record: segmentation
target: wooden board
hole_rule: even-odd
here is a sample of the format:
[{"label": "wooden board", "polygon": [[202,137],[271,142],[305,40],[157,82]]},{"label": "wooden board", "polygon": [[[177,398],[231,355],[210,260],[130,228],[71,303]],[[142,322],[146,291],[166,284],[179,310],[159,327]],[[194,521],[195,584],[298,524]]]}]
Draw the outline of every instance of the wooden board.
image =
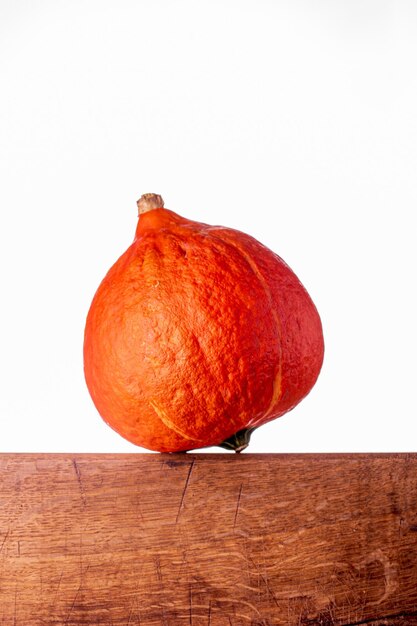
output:
[{"label": "wooden board", "polygon": [[0,624],[4,626],[59,625],[224,626],[400,625],[417,624],[417,454],[299,455],[223,454],[34,455],[0,455]]}]

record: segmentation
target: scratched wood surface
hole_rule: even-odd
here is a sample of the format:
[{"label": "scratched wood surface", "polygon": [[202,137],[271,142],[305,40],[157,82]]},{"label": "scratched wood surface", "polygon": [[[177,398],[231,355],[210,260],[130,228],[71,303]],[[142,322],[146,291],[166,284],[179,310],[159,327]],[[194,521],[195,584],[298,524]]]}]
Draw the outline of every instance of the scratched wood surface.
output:
[{"label": "scratched wood surface", "polygon": [[417,624],[417,454],[365,455],[237,455],[221,454],[37,455],[0,454],[0,624],[6,626],[68,625],[221,626],[394,625]]}]

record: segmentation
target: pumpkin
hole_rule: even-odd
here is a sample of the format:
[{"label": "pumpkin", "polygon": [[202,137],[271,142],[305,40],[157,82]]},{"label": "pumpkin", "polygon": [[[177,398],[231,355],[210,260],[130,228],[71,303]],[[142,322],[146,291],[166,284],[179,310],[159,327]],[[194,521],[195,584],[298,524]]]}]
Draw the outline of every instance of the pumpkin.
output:
[{"label": "pumpkin", "polygon": [[191,221],[165,208],[162,198],[155,194],[146,194],[138,201],[139,219],[133,243],[111,268],[97,290],[87,316],[84,341],[84,367],[86,382],[94,404],[105,422],[127,440],[146,449],[163,452],[177,452],[218,445],[238,452],[245,448],[254,429],[290,411],[309,393],[316,381],[323,361],[324,345],[321,321],[315,305],[295,274],[282,259],[252,237],[233,229]]}]

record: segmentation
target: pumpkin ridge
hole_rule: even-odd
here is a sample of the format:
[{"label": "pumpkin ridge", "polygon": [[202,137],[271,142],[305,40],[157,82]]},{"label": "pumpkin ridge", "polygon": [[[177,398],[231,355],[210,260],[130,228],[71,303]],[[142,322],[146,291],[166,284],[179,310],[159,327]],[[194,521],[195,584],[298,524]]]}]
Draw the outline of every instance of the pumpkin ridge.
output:
[{"label": "pumpkin ridge", "polygon": [[[212,382],[213,389],[217,389],[216,390],[223,403],[226,408],[228,403],[220,387],[218,379],[212,369],[210,359],[200,341],[198,335],[193,328],[191,324],[187,324],[184,316],[176,312],[181,306],[171,306],[170,313],[171,317],[177,321],[177,328],[186,341],[183,343],[191,342],[194,347],[201,357],[200,362],[204,367],[206,374]],[[202,441],[204,440],[191,437],[173,422],[168,417],[154,401],[149,402],[157,415],[166,426],[181,436],[191,441]],[[173,283],[170,293],[170,301],[181,305],[185,302],[187,295],[186,291],[181,291],[181,279],[177,284]],[[187,240],[176,232],[171,234],[171,240],[179,246],[187,244]],[[196,277],[193,271],[193,263],[187,264],[188,279],[191,279]],[[239,426],[233,416],[226,414],[232,428],[239,429]],[[217,445],[215,441],[209,445]],[[164,253],[160,256],[164,260]],[[192,302],[190,306],[192,309]]]},{"label": "pumpkin ridge", "polygon": [[[206,371],[216,388],[217,392],[220,396],[224,404],[227,408],[228,402],[218,382],[216,375],[212,370],[211,361],[204,348],[198,336],[194,331],[190,329],[190,332],[192,339],[200,354]],[[227,415],[232,427],[240,428],[236,423],[236,420],[234,416],[230,414]],[[188,269],[192,278],[196,278],[196,275],[194,271],[194,265],[190,262]],[[196,236],[205,236],[206,229],[204,227]],[[185,241],[182,237],[177,236],[178,242]]]},{"label": "pumpkin ridge", "polygon": [[[276,325],[279,339],[281,339],[282,335],[281,321],[275,309],[270,287],[265,279],[256,262],[250,254],[235,241],[227,237],[224,239],[216,230],[216,237],[224,243],[231,245],[245,260],[257,278],[263,289],[271,309],[271,313]],[[282,353],[281,342],[279,341],[279,366],[273,382],[271,398],[270,402],[262,418],[263,419],[269,415],[280,398],[282,391]],[[209,235],[213,236],[212,230]]]}]

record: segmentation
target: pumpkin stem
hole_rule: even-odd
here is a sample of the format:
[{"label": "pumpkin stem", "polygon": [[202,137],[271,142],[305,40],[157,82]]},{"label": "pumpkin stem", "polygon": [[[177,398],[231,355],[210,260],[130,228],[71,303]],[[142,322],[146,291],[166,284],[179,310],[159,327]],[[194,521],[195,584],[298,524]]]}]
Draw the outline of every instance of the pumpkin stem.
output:
[{"label": "pumpkin stem", "polygon": [[225,440],[217,446],[234,451],[238,454],[248,447],[250,440],[252,434],[256,427],[246,428],[239,431],[229,438]]},{"label": "pumpkin stem", "polygon": [[146,212],[159,208],[164,208],[164,202],[161,196],[157,194],[152,193],[148,193],[141,196],[141,197],[137,202],[138,209],[139,215]]}]

